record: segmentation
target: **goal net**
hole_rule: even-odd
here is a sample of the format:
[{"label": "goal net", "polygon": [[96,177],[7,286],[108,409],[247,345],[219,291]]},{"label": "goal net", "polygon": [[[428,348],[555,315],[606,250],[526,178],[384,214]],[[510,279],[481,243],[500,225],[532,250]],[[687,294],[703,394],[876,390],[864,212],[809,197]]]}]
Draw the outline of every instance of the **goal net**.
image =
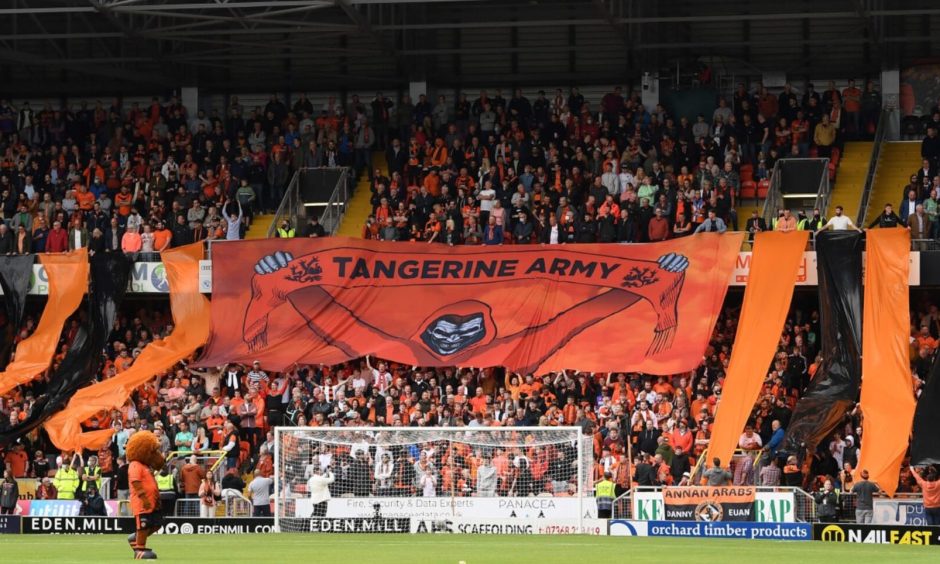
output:
[{"label": "goal net", "polygon": [[351,532],[407,532],[454,522],[532,523],[563,522],[579,526],[584,518],[597,516],[592,494],[593,448],[591,436],[583,436],[579,427],[508,427],[395,428],[280,427],[275,430],[275,524],[278,531]]}]

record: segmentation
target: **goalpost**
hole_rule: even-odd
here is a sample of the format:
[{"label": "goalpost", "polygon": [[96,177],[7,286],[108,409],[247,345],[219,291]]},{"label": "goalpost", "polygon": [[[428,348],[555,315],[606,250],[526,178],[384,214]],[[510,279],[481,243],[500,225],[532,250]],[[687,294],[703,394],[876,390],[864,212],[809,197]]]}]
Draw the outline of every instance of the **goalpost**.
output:
[{"label": "goalpost", "polygon": [[580,532],[585,520],[597,517],[593,494],[593,440],[575,427],[280,427],[275,429],[275,529],[284,532]]}]

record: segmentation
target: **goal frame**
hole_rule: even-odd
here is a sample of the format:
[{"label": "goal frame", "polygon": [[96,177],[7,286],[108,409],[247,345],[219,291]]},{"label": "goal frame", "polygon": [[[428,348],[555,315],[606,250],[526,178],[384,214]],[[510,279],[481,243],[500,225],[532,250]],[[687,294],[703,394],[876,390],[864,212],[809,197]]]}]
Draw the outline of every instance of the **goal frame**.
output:
[{"label": "goal frame", "polygon": [[[576,519],[578,527],[582,528],[584,524],[584,498],[593,495],[593,488],[586,490],[585,475],[587,469],[589,482],[593,473],[593,467],[584,469],[584,443],[590,439],[579,426],[547,426],[479,427],[457,426],[435,427],[385,427],[371,426],[343,427],[313,427],[279,426],[273,428],[275,442],[274,453],[274,531],[281,532],[280,498],[281,486],[281,438],[283,433],[295,433],[305,431],[336,434],[353,432],[362,433],[409,431],[431,431],[457,434],[471,432],[479,432],[497,434],[515,432],[527,432],[570,431],[576,437],[577,471],[577,514]],[[593,448],[592,440],[589,447]]]}]

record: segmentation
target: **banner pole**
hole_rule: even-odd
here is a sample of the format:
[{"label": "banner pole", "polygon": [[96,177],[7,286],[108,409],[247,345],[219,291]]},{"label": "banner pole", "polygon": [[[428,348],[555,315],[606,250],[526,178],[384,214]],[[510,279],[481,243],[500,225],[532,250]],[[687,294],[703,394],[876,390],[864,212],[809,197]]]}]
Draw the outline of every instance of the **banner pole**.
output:
[{"label": "banner pole", "polygon": [[584,511],[583,505],[585,492],[584,491],[584,469],[583,464],[584,460],[583,451],[584,445],[583,447],[584,439],[583,432],[579,431],[577,448],[578,456],[577,470],[578,482],[578,519],[579,533],[581,530],[583,525]]}]

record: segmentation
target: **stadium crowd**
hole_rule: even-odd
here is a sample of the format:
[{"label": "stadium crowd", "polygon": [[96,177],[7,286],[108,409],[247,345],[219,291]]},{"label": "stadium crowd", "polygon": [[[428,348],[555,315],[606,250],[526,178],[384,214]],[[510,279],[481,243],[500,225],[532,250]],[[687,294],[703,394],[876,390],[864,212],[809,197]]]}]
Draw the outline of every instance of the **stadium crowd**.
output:
[{"label": "stadium crowd", "polygon": [[[433,369],[399,365],[367,358],[335,366],[299,366],[285,373],[270,373],[257,363],[251,366],[230,365],[203,371],[181,364],[136,391],[126,405],[109,413],[100,413],[83,424],[86,429],[116,428],[113,442],[96,453],[54,454],[43,435],[35,432],[11,447],[3,457],[13,477],[33,477],[42,481],[37,497],[71,499],[80,480],[98,483],[98,476],[115,476],[113,496],[122,494],[123,445],[135,430],[153,430],[160,438],[164,452],[199,453],[223,449],[227,473],[223,488],[245,489],[238,476],[257,468],[269,474],[273,441],[270,427],[277,424],[303,426],[536,426],[577,425],[594,438],[595,481],[609,471],[620,489],[636,485],[688,484],[696,460],[706,446],[736,332],[737,306],[729,305],[722,315],[701,365],[694,372],[664,377],[635,374],[587,374],[570,371],[541,375],[508,373],[502,369]],[[812,379],[818,364],[819,317],[810,305],[795,308],[788,319],[775,360],[738,446],[753,456],[738,457],[730,469],[735,484],[802,485],[805,479],[795,460],[776,457],[795,403]],[[124,314],[110,336],[102,379],[126,370],[147,343],[166,333],[170,320],[164,305],[149,305]],[[848,490],[861,439],[860,414],[853,409],[830,439],[823,442],[811,464],[810,482],[821,489],[827,479]],[[916,303],[911,342],[912,370],[919,390],[927,376],[940,334],[940,313],[925,293]],[[561,486],[537,481],[555,460],[546,454],[523,483],[527,489],[513,488],[520,472],[498,457],[488,463],[500,469],[498,491],[535,492]],[[1,430],[23,418],[48,383],[41,378],[4,398]],[[347,471],[335,488],[391,488],[390,482],[356,480],[354,452],[333,466]],[[454,474],[436,477],[435,491],[473,496],[477,483]],[[427,462],[438,469],[447,468],[448,451],[437,450]],[[422,491],[419,482],[397,482],[396,496]],[[917,491],[911,475],[902,475],[901,491]],[[399,455],[419,464],[420,452],[404,450]],[[189,479],[186,492],[194,495],[200,484]],[[29,316],[23,325],[33,327],[36,318]],[[70,332],[63,334],[63,347],[67,347]],[[178,475],[178,486],[183,494],[184,479]]]},{"label": "stadium crowd", "polygon": [[[775,161],[784,157],[831,156],[846,138],[869,136],[877,122],[880,94],[869,80],[863,92],[852,82],[841,92],[831,83],[825,93],[816,92],[809,83],[801,97],[788,85],[778,95],[761,86],[750,92],[741,83],[731,101],[721,98],[709,119],[700,114],[695,121],[670,116],[661,104],[650,110],[644,107],[636,91],[626,96],[619,87],[604,96],[595,108],[574,88],[566,95],[559,88],[551,99],[542,91],[532,102],[517,89],[507,101],[499,90],[492,94],[482,91],[474,101],[462,94],[452,108],[442,95],[435,106],[423,98],[414,108],[406,98],[397,105],[377,96],[380,107],[393,108],[401,129],[379,129],[380,142],[387,140],[388,177],[379,170],[371,172],[373,213],[365,223],[362,236],[373,239],[468,244],[607,242],[646,242],[684,236],[699,231],[722,231],[740,228],[736,208],[743,200],[756,199],[766,193]],[[798,221],[819,227],[821,219],[801,212]]]},{"label": "stadium crowd", "polygon": [[[190,115],[177,99],[126,108],[119,101],[71,110],[1,104],[0,254],[59,252],[86,246],[93,252],[158,253],[165,248],[200,240],[241,238],[254,213],[276,208],[293,169],[309,166],[350,165],[371,178],[373,213],[363,232],[367,238],[473,244],[654,241],[695,232],[738,229],[735,204],[768,177],[776,158],[828,153],[844,139],[871,134],[877,92],[869,82],[865,87],[796,94],[789,86],[779,95],[739,88],[731,102],[720,100],[710,120],[674,119],[660,106],[648,111],[635,93],[609,92],[596,108],[575,89],[530,101],[517,91],[507,101],[499,91],[468,98],[392,102],[379,94],[369,104],[354,96],[345,108],[333,98],[319,109],[302,96],[290,107],[274,96],[265,107],[246,111],[234,97],[226,112]],[[135,430],[154,430],[166,452],[198,453],[223,449],[227,472],[221,488],[244,490],[241,472],[271,475],[272,425],[323,426],[464,426],[576,425],[594,437],[595,481],[609,473],[619,487],[689,483],[693,466],[706,445],[734,340],[737,305],[727,306],[700,366],[691,373],[660,377],[638,374],[511,374],[502,369],[432,369],[397,365],[367,358],[337,366],[299,366],[285,373],[268,372],[260,363],[201,371],[182,363],[137,390],[124,407],[83,422],[85,429],[115,428],[112,444],[95,453],[55,453],[40,432],[30,434],[3,453],[10,475],[40,479],[38,498],[69,499],[88,490],[77,485],[113,475],[113,496],[127,495],[123,446]],[[818,364],[819,317],[811,304],[793,310],[781,337],[779,350],[739,447],[767,456],[741,458],[731,468],[734,483],[802,484],[805,478],[794,461],[776,457],[794,405],[811,380]],[[131,305],[110,334],[101,380],[127,370],[146,345],[167,332],[172,323],[165,301]],[[820,486],[828,479],[844,489],[861,440],[858,411],[853,411],[813,460],[809,481]],[[912,318],[912,368],[919,386],[926,378],[940,335],[939,310],[925,295]],[[23,419],[49,383],[45,376],[14,391],[0,402],[0,431]],[[497,490],[539,493],[535,466],[520,484],[518,467],[490,459],[497,472]],[[427,484],[409,482],[406,488],[474,495],[479,485],[459,472]],[[178,493],[195,497],[218,488],[201,474],[185,479],[180,469]],[[820,228],[823,222],[787,215],[771,229]],[[36,328],[37,312],[32,309],[21,327],[4,327],[18,343]],[[410,451],[398,453],[414,464],[444,468],[440,449],[427,461]],[[53,368],[65,357],[79,320],[67,324]],[[373,148],[385,151],[389,175],[372,167]],[[300,235],[322,236],[322,228],[312,221]],[[903,475],[901,491],[918,489],[910,475]],[[357,463],[350,454],[339,466],[345,473]],[[553,464],[548,455],[537,461],[542,473]],[[747,230],[767,228],[755,219]],[[370,487],[389,487],[377,478]]]},{"label": "stadium crowd", "polygon": [[[94,252],[151,253],[197,240],[240,239],[255,213],[277,209],[295,169],[314,166],[352,166],[372,179],[374,213],[364,231],[371,238],[477,243],[517,241],[648,241],[740,226],[734,208],[742,198],[758,198],[777,159],[786,156],[827,155],[845,139],[868,135],[877,119],[881,95],[869,80],[862,91],[852,82],[841,91],[831,84],[820,94],[808,83],[800,96],[788,84],[779,94],[741,84],[730,99],[720,98],[711,116],[673,117],[660,105],[647,110],[636,92],[625,94],[619,86],[594,105],[575,88],[530,100],[517,89],[508,100],[500,90],[451,100],[403,97],[395,103],[379,93],[369,102],[354,94],[345,105],[332,98],[318,108],[302,94],[289,105],[273,94],[264,107],[246,108],[233,96],[225,110],[189,112],[178,99],[125,106],[120,99],[64,109],[46,103],[41,109],[0,100],[0,224],[0,254],[59,252],[87,246]],[[385,150],[389,176],[371,167],[373,150]],[[293,234],[316,235],[323,229],[316,224],[289,228]]]}]

